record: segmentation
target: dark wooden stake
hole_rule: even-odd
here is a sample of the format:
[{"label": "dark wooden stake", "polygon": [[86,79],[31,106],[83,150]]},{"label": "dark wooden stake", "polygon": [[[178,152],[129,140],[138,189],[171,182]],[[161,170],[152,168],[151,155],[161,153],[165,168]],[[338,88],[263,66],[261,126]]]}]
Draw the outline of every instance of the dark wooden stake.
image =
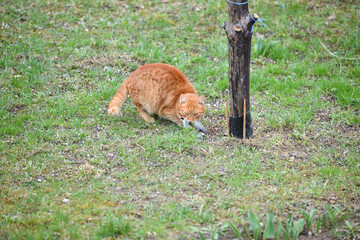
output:
[{"label": "dark wooden stake", "polygon": [[[248,10],[248,4],[238,5],[230,2],[228,3],[229,15],[229,21],[224,23],[224,27],[229,43],[229,101],[230,105],[229,114],[229,122],[228,122],[230,134],[231,135],[238,138],[243,138],[243,121],[246,121],[246,135],[247,139],[253,135],[253,130],[250,109],[250,98],[249,94],[250,84],[249,78],[250,70],[251,42],[252,35],[251,31],[252,27],[255,22],[252,18]],[[243,103],[245,98],[246,104],[246,114],[243,113],[244,109]],[[234,2],[243,3],[247,0],[232,0]],[[255,20],[259,18],[255,13],[253,17]]]},{"label": "dark wooden stake", "polygon": [[[244,99],[243,110],[243,116],[246,116],[246,99]],[[243,133],[246,132],[246,118],[243,118]],[[243,140],[247,139],[246,138],[246,134],[243,134]]]},{"label": "dark wooden stake", "polygon": [[229,120],[228,122],[229,117],[228,112],[228,103],[226,103],[226,115],[227,129],[227,136],[230,137],[229,124]]}]

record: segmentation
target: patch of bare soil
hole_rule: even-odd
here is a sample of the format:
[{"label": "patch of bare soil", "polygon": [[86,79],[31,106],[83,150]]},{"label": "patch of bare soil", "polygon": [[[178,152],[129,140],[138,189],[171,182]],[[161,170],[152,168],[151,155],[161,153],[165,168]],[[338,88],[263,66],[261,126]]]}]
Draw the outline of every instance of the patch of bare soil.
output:
[{"label": "patch of bare soil", "polygon": [[5,110],[9,113],[15,114],[21,111],[26,108],[26,105],[22,104],[16,104],[12,105],[8,108]]}]

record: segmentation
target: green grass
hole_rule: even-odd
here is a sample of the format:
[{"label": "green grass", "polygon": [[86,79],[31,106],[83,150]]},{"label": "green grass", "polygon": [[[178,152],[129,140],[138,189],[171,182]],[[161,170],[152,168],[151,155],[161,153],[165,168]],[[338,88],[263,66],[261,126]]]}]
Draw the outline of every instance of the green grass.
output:
[{"label": "green grass", "polygon": [[[256,212],[260,222],[266,223],[266,214],[274,212],[275,229],[279,221],[285,227],[289,215],[297,222],[305,212],[317,209],[313,217],[312,234],[321,238],[359,237],[358,218],[355,210],[359,208],[360,80],[360,9],[356,1],[323,3],[319,1],[250,1],[249,10],[263,18],[268,28],[256,23],[252,40],[251,73],[251,108],[255,135],[247,141],[226,137],[225,105],[228,93],[228,42],[221,24],[228,19],[227,1],[147,1],[143,3],[131,1],[16,1],[4,2],[0,10],[0,239],[99,239],[108,238],[139,239],[148,238],[157,239],[236,238],[226,223],[231,221],[237,226],[248,226],[248,211]],[[124,79],[140,65],[155,62],[169,63],[181,69],[200,93],[206,96],[207,113],[202,121],[209,131],[204,140],[199,142],[196,132],[159,119],[153,124],[146,124],[139,116],[130,99],[126,101],[119,117],[111,118],[105,113],[108,103]],[[335,217],[328,205],[342,212],[340,223],[332,224]]]}]

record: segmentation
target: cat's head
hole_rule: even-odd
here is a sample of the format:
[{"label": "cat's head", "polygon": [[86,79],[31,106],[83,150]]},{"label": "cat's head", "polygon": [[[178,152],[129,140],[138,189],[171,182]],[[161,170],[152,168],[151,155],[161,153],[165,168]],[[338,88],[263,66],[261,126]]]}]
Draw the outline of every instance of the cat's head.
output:
[{"label": "cat's head", "polygon": [[185,94],[181,94],[179,99],[179,103],[177,106],[178,115],[183,119],[187,121],[187,122],[194,123],[203,116],[205,112],[205,108],[204,99],[205,99],[204,95],[200,96],[200,97],[195,94],[187,93]]}]

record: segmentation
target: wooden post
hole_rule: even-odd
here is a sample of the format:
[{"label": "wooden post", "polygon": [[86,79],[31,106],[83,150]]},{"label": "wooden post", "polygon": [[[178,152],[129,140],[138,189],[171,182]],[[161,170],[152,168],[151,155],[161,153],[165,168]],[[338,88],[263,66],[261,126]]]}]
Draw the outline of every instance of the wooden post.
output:
[{"label": "wooden post", "polygon": [[[251,44],[252,32],[252,27],[258,17],[255,13],[253,17],[249,14],[247,0],[233,0],[228,2],[229,16],[229,21],[224,23],[224,28],[228,39],[229,47],[229,103],[230,107],[229,112],[229,122],[228,122],[230,134],[231,135],[238,138],[251,137],[253,133],[252,121],[250,111],[250,100],[249,91],[250,83],[249,79],[250,69]],[[244,119],[246,122],[246,135],[243,134],[243,125]],[[246,114],[244,114],[244,109],[246,109]],[[244,107],[244,102],[246,103],[245,108]]]}]

